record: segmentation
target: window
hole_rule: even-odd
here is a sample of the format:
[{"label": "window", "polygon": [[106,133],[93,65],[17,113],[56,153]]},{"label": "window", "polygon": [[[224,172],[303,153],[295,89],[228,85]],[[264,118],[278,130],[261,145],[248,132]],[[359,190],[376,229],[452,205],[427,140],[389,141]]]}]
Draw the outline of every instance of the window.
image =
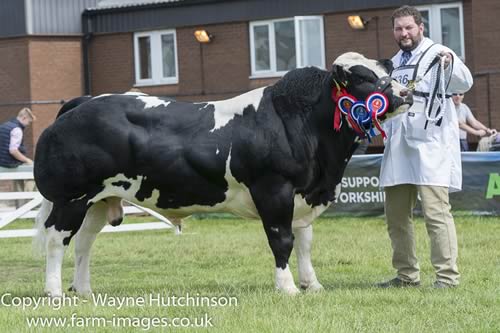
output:
[{"label": "window", "polygon": [[323,31],[323,18],[320,16],[304,16],[284,19],[265,21],[256,21],[250,23],[251,68],[253,77],[279,76],[283,75],[288,71],[298,67],[313,66],[325,68],[324,34]]},{"label": "window", "polygon": [[156,31],[137,33],[134,36],[135,71],[136,85],[147,85],[174,84],[178,83],[177,62],[176,34],[174,30],[167,30],[163,31]]},{"label": "window", "polygon": [[424,31],[424,35],[430,38],[435,42],[445,45],[451,49],[463,60],[465,55],[464,51],[463,14],[462,3],[450,3],[452,4],[447,4],[417,7],[421,13],[423,18],[425,27]]}]

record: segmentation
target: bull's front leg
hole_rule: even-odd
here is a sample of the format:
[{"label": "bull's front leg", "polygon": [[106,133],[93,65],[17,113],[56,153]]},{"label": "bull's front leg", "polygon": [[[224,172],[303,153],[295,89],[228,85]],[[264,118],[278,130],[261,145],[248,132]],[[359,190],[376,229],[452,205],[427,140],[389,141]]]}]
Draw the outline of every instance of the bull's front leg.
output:
[{"label": "bull's front leg", "polygon": [[294,227],[293,232],[295,236],[295,250],[297,258],[300,288],[313,292],[322,290],[323,286],[319,283],[312,265],[311,258],[311,251],[313,236],[312,224],[310,224],[304,227]]},{"label": "bull's front leg", "polygon": [[293,188],[291,184],[277,177],[263,177],[263,179],[251,188],[252,196],[262,220],[269,244],[275,258],[276,270],[276,288],[280,291],[292,295],[296,294],[300,292],[294,282],[292,274],[289,267],[289,258],[293,248],[293,243],[294,237],[292,231],[293,205]]}]

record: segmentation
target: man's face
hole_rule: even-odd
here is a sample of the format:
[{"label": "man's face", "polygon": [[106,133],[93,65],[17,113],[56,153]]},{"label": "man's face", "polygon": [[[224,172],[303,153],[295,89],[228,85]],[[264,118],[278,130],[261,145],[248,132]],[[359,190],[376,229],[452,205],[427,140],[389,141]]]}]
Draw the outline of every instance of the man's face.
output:
[{"label": "man's face", "polygon": [[424,24],[417,25],[414,20],[413,16],[405,16],[403,17],[399,17],[394,19],[394,27],[393,29],[394,37],[400,48],[404,51],[411,51],[417,47],[420,42],[423,38]]},{"label": "man's face", "polygon": [[454,95],[453,94],[452,99],[455,105],[459,105],[461,104],[464,97],[463,94],[457,94],[459,95]]},{"label": "man's face", "polygon": [[30,117],[24,116],[23,116],[18,120],[26,127],[30,125],[31,125],[32,121],[33,121]]}]

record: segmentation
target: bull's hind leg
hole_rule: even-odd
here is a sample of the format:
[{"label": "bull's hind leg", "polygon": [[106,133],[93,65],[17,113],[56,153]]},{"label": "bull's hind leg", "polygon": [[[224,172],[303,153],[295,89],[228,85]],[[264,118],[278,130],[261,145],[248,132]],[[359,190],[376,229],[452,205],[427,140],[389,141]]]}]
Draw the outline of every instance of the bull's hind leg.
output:
[{"label": "bull's hind leg", "polygon": [[[72,284],[70,290],[82,295],[89,295],[92,293],[90,281],[90,254],[92,245],[97,235],[105,225],[108,218],[109,220],[110,214],[115,217],[117,207],[114,205],[110,205],[102,200],[96,203],[88,210],[82,225],[75,237],[75,266],[74,279]],[[114,217],[109,222],[117,221]],[[120,223],[123,216],[121,214]]]},{"label": "bull's hind leg", "polygon": [[276,288],[281,291],[287,294],[293,295],[300,292],[294,282],[288,263],[293,246],[294,237],[292,233],[293,201],[293,191],[291,185],[285,182],[279,184],[275,184],[276,178],[264,179],[251,188],[252,197],[263,222],[268,241],[275,258],[276,266]]},{"label": "bull's hind leg", "polygon": [[311,260],[311,250],[313,235],[312,225],[310,224],[304,227],[294,227],[293,231],[295,238],[295,244],[294,248],[297,256],[299,279],[301,288],[310,291],[318,291],[324,289],[317,279]]},{"label": "bull's hind leg", "polygon": [[86,204],[82,200],[64,204],[54,204],[51,212],[45,224],[46,232],[46,281],[45,290],[48,295],[52,297],[58,297],[62,296],[62,279],[61,272],[65,249],[68,246],[72,236],[76,233],[81,225],[87,209]]}]

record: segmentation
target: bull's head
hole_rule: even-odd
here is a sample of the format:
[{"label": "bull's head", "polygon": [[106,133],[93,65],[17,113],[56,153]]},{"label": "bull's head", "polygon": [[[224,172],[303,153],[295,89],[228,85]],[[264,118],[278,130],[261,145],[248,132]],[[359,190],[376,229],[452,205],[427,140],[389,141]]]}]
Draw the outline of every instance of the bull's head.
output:
[{"label": "bull's head", "polygon": [[413,102],[412,95],[407,88],[391,78],[389,75],[392,69],[392,62],[389,60],[381,60],[379,61],[365,58],[363,55],[352,52],[341,54],[334,62],[332,73],[334,80],[340,84],[347,92],[358,100],[365,101],[370,94],[377,92],[381,93],[387,97],[388,103],[387,112],[379,118],[382,121],[407,111]]}]

